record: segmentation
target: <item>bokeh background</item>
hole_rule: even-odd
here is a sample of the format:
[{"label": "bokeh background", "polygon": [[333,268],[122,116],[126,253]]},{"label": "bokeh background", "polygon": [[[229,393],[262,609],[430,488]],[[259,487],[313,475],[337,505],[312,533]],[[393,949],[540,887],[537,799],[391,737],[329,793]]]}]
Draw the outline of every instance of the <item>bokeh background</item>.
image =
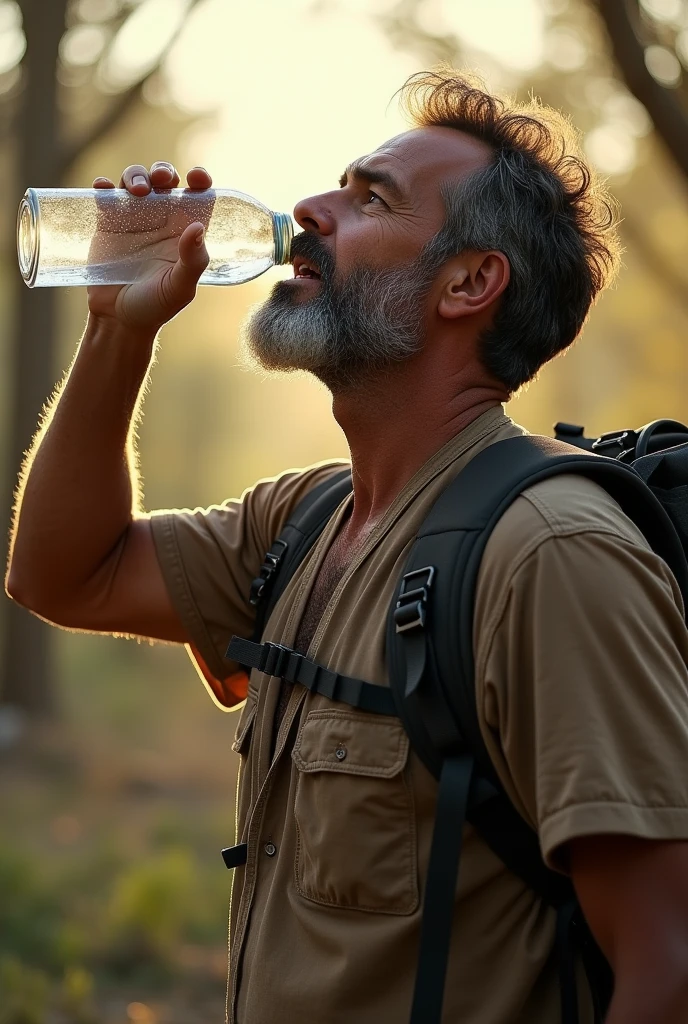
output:
[{"label": "bokeh background", "polygon": [[[85,320],[85,296],[80,289],[28,291],[19,280],[14,245],[14,218],[19,197],[27,186],[88,186],[97,174],[117,178],[127,163],[172,159],[182,171],[204,162],[219,184],[250,192],[274,209],[291,210],[300,197],[333,187],[345,165],[405,128],[392,96],[409,74],[444,60],[482,72],[489,86],[525,97],[530,91],[567,112],[581,131],[588,159],[607,177],[622,206],[625,265],[616,288],[601,298],[576,348],[544,370],[539,381],[510,404],[510,414],[532,431],[548,432],[556,419],[584,423],[590,434],[664,417],[687,418],[688,244],[688,0],[221,0],[0,0],[0,496],[6,525],[17,468],[44,401],[70,361]],[[0,1024],[204,1024],[223,1019],[228,879],[218,852],[233,839],[235,760],[230,748],[236,720],[213,707],[181,648],[57,632],[2,599],[0,614]],[[307,377],[262,378],[239,367],[237,325],[283,271],[274,270],[244,287],[200,290],[196,302],[164,330],[140,441],[147,508],[198,506],[235,496],[261,476],[346,453],[345,440],[331,417],[328,392]]]}]

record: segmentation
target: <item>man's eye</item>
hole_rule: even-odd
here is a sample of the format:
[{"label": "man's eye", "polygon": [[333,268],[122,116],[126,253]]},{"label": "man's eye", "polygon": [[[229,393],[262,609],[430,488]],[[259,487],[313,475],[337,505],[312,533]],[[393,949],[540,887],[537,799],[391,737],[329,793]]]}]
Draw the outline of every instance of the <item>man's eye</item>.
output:
[{"label": "man's eye", "polygon": [[369,197],[365,205],[369,205],[372,199],[376,200],[384,205],[384,200],[377,194],[369,189],[368,194]]}]

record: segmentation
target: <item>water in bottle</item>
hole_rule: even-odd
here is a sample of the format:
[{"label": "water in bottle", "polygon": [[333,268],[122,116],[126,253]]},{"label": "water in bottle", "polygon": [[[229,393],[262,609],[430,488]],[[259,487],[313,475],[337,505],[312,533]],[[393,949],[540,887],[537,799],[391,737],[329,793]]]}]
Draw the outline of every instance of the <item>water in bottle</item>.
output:
[{"label": "water in bottle", "polygon": [[272,212],[255,198],[231,189],[190,190],[184,189],[155,190],[144,197],[134,196],[124,189],[28,189],[20,204],[17,223],[17,246],[20,270],[27,286],[121,285],[135,281],[145,266],[176,262],[179,237],[187,225],[197,221],[204,224],[210,262],[199,283],[209,285],[237,285],[257,277],[272,266],[289,263],[293,226],[290,215]]}]

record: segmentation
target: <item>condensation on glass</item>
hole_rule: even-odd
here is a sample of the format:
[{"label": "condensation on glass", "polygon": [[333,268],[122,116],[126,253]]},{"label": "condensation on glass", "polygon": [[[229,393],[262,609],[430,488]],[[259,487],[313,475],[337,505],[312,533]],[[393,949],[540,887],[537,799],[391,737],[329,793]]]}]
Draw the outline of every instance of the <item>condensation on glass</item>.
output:
[{"label": "condensation on glass", "polygon": [[235,285],[254,279],[272,266],[289,263],[293,226],[290,215],[272,212],[253,197],[230,189],[191,190],[187,189],[156,190],[143,197],[132,196],[126,189],[28,189],[21,201],[17,221],[17,247],[20,271],[28,287],[115,285],[132,283],[153,264],[175,263],[178,252],[178,239],[186,226],[197,221],[204,224],[210,262],[199,283],[206,285]]}]

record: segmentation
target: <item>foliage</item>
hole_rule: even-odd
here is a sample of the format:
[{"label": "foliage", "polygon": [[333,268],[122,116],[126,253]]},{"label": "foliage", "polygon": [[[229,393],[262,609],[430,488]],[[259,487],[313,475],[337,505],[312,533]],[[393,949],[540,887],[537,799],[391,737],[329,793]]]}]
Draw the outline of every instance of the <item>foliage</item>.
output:
[{"label": "foliage", "polygon": [[[156,660],[152,649],[92,637],[110,667],[94,692],[93,678],[73,660],[68,665],[64,722],[35,739],[29,748],[0,756],[4,783],[0,795],[0,1024],[124,1024],[129,1003],[134,1007],[130,1020],[163,1024],[170,1000],[172,1019],[187,1024],[205,1024],[222,1018],[226,975],[226,932],[229,877],[217,852],[232,839],[233,762],[229,762],[227,733],[234,723],[215,712],[200,686],[190,687],[179,652],[167,648],[166,706],[157,708],[157,695],[146,682],[146,665]],[[144,723],[139,731],[131,728],[132,715]]]},{"label": "foliage", "polygon": [[117,969],[129,971],[150,965],[167,965],[182,937],[185,927],[193,915],[194,899],[194,882],[191,860],[186,850],[174,849],[132,865],[117,879],[106,914],[106,961]]},{"label": "foliage", "polygon": [[0,1024],[44,1024],[48,997],[48,979],[45,972],[25,966],[18,958],[8,956],[0,959]]},{"label": "foliage", "polygon": [[14,849],[0,847],[0,891],[3,895],[0,904],[0,954],[11,953],[33,964],[38,964],[50,969],[57,969],[71,958],[75,943],[62,924],[61,901],[58,892],[50,888],[40,874],[37,865],[21,855]]}]

